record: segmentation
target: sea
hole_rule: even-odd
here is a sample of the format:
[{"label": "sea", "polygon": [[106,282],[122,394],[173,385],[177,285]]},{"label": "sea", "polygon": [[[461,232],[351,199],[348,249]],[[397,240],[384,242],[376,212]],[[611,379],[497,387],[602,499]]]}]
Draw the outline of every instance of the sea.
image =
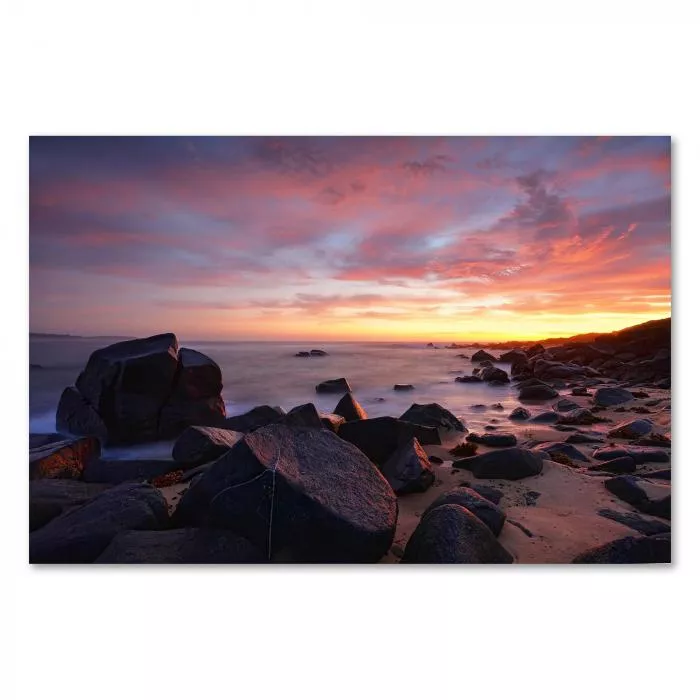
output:
[{"label": "sea", "polygon": [[[511,385],[490,386],[485,383],[456,383],[455,376],[471,374],[475,364],[457,354],[472,355],[478,347],[429,347],[424,343],[372,342],[342,342],[314,343],[249,341],[239,342],[180,340],[180,345],[203,352],[219,364],[223,374],[223,396],[228,416],[237,415],[263,403],[288,409],[312,401],[320,412],[332,412],[341,395],[315,393],[315,386],[324,380],[345,377],[351,386],[354,395],[370,417],[399,416],[414,403],[437,403],[448,409],[463,421],[470,431],[482,431],[487,423],[508,423],[507,414],[519,404],[516,390]],[[30,397],[30,433],[54,432],[56,408],[63,389],[73,384],[93,351],[110,344],[117,339],[50,336],[30,336]],[[169,444],[111,449],[113,457],[168,456]],[[315,348],[324,350],[328,356],[294,357],[297,352]],[[394,384],[411,384],[415,389],[407,391],[394,391]],[[510,370],[510,364],[496,362],[495,366]],[[491,351],[496,358],[505,351],[500,349]],[[492,407],[501,403],[502,409]]]}]

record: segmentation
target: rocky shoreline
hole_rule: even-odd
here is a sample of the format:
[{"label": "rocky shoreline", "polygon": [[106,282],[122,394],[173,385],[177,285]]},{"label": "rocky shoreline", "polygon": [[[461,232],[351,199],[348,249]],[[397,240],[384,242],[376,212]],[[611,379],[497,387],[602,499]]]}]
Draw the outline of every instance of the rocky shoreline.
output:
[{"label": "rocky shoreline", "polygon": [[[287,410],[261,405],[239,416],[225,416],[221,370],[212,358],[179,345],[173,333],[117,343],[94,353],[72,387],[66,387],[56,412],[57,433],[29,435],[30,563],[662,563],[671,561],[671,324],[666,318],[583,342],[512,344],[499,355],[494,344],[465,357],[465,372],[456,383],[515,384],[521,405],[506,416],[500,403],[482,407],[491,418],[484,432],[476,432],[439,404],[414,404],[401,415],[370,418],[352,393],[351,378],[328,379],[315,387],[318,393],[339,395],[334,412],[323,415],[311,402]],[[173,439],[172,459],[110,460],[102,457],[103,446],[144,444]],[[510,363],[510,373],[494,366],[494,362]]]}]

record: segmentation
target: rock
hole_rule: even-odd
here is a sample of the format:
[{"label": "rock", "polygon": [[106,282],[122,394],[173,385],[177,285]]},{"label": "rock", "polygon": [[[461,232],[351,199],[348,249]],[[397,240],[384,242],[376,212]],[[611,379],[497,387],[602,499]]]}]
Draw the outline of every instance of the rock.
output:
[{"label": "rock", "polygon": [[670,449],[671,445],[671,440],[668,436],[659,434],[652,434],[651,436],[637,439],[630,442],[629,444],[634,445],[658,447],[665,447]]},{"label": "rock", "polygon": [[601,448],[595,451],[592,456],[596,459],[601,460],[611,460],[619,457],[630,456],[635,462],[635,464],[641,464],[645,462],[670,462],[670,455],[662,449],[658,449],[639,447],[628,445],[624,447],[609,447]]},{"label": "rock", "polygon": [[573,432],[577,430],[574,426],[560,425],[562,424],[557,424],[553,426],[553,430],[554,429],[561,432]]},{"label": "rock", "polygon": [[465,487],[455,487],[445,492],[429,505],[425,512],[429,511],[447,504],[456,504],[467,509],[487,526],[496,537],[499,535],[505,522],[505,514],[492,502],[473,489]]},{"label": "rock", "polygon": [[351,392],[351,387],[345,378],[339,378],[337,379],[327,380],[316,385],[316,393],[342,393]]},{"label": "rock", "polygon": [[634,399],[633,394],[625,389],[612,387],[604,387],[596,390],[593,397],[594,404],[604,407],[609,407],[628,402]]},{"label": "rock", "polygon": [[139,484],[126,484],[104,491],[79,507],[65,512],[31,534],[29,540],[29,563],[91,563],[100,555],[118,533],[127,530],[154,530],[164,528],[168,523],[168,512],[165,500],[158,490],[149,485]]},{"label": "rock", "polygon": [[455,416],[449,411],[436,403],[426,404],[419,404],[413,403],[410,408],[401,415],[399,419],[407,422],[444,429],[465,432],[465,425]]},{"label": "rock", "polygon": [[471,563],[475,564],[498,563],[512,563],[513,557],[503,547],[484,523],[468,510],[459,505],[450,503],[428,510],[424,515],[406,545],[402,563]]},{"label": "rock", "polygon": [[586,387],[574,387],[571,391],[572,396],[576,396],[581,397],[590,396],[590,393]]},{"label": "rock", "polygon": [[516,447],[512,447],[497,451],[453,461],[453,467],[471,471],[478,478],[502,479],[515,480],[538,474],[542,471],[543,463],[542,453]]},{"label": "rock", "polygon": [[582,407],[578,404],[566,398],[563,398],[553,404],[552,408],[556,411],[560,413],[564,413],[576,410],[580,410]]},{"label": "rock", "polygon": [[553,411],[545,411],[534,416],[530,420],[530,422],[537,423],[541,424],[552,423],[556,422],[560,417],[560,415]]},{"label": "rock", "polygon": [[295,354],[295,357],[310,357],[310,352],[306,351],[300,351]]},{"label": "rock", "polygon": [[158,423],[158,436],[161,440],[178,436],[189,425],[211,426],[221,426],[226,414],[225,407],[221,394],[223,385],[221,368],[212,359],[200,352],[187,348],[179,348],[176,378],[169,397],[160,413]]},{"label": "rock", "polygon": [[[604,436],[599,433],[583,431],[577,431],[566,438],[565,442],[572,444],[601,443],[604,442]],[[559,426],[559,428],[567,426]]]},{"label": "rock", "polygon": [[526,420],[530,418],[531,414],[526,408],[522,407],[516,407],[509,415],[510,420]]},{"label": "rock", "polygon": [[665,469],[663,470],[656,470],[649,472],[644,473],[642,476],[646,479],[652,479],[671,480],[671,469]]},{"label": "rock", "polygon": [[336,414],[332,413],[330,414],[320,414],[321,421],[324,427],[336,433],[339,431],[340,426],[347,421],[343,416]]},{"label": "rock", "polygon": [[480,383],[484,381],[481,378],[475,375],[467,375],[463,376],[456,377],[454,381],[460,383]]},{"label": "rock", "polygon": [[537,501],[541,495],[541,493],[536,491],[527,491],[524,495],[525,505],[529,507],[535,506]]},{"label": "rock", "polygon": [[417,440],[413,439],[399,446],[385,463],[381,465],[380,470],[394,491],[398,494],[425,492],[435,481],[435,475],[427,455]]},{"label": "rock", "polygon": [[[183,495],[174,515],[176,524],[229,529],[245,536],[274,560],[279,557],[296,562],[376,562],[387,552],[393,541],[397,516],[397,501],[392,489],[376,467],[356,448],[342,440],[331,431],[270,425],[248,434],[198,478]],[[346,425],[362,425],[366,421],[357,421]]]},{"label": "rock", "polygon": [[473,362],[478,362],[487,361],[494,362],[497,360],[494,356],[483,350],[479,350],[474,354],[472,355],[471,360]]},{"label": "rock", "polygon": [[411,384],[395,384],[394,386],[394,390],[397,391],[409,391],[414,389],[415,387]]},{"label": "rock", "polygon": [[576,564],[634,564],[657,563],[671,563],[671,539],[661,535],[650,537],[638,537],[632,536],[619,539],[589,550],[576,557],[572,562]]},{"label": "rock", "polygon": [[168,333],[150,337],[120,342],[93,352],[76,381],[76,386],[65,391],[57,411],[58,429],[92,435],[112,444],[130,444],[176,436],[185,427],[192,424],[208,425],[220,423],[225,413],[221,392],[221,370],[210,358],[193,350],[180,348],[175,334]]},{"label": "rock", "polygon": [[173,460],[184,465],[193,466],[215,460],[229,449],[242,437],[242,433],[225,429],[200,426],[187,427],[173,445],[172,454]]},{"label": "rock", "polygon": [[507,352],[503,354],[498,358],[498,362],[514,363],[519,360],[522,361],[527,361],[527,355],[525,351],[519,350],[513,350]]},{"label": "rock", "polygon": [[80,436],[92,436],[106,442],[108,435],[108,430],[97,412],[75,387],[67,387],[61,395],[57,409],[56,418],[56,428],[65,433]]},{"label": "rock", "polygon": [[152,531],[144,530],[127,530],[116,535],[109,545],[97,559],[95,563],[114,564],[215,564],[260,563],[268,561],[264,553],[243,537],[228,530],[217,530],[201,528],[183,528],[179,529]]},{"label": "rock", "polygon": [[634,459],[629,456],[622,456],[590,466],[588,471],[601,471],[616,474],[628,474],[636,471],[636,465]]},{"label": "rock", "polygon": [[557,397],[559,394],[557,390],[550,386],[545,384],[539,384],[537,385],[531,385],[520,388],[518,399],[521,400],[544,400]]},{"label": "rock", "polygon": [[43,447],[52,443],[62,442],[67,439],[65,435],[60,433],[29,433],[29,448],[32,449]]},{"label": "rock", "polygon": [[535,449],[550,454],[562,454],[572,460],[588,462],[590,461],[586,455],[569,443],[565,442],[545,442],[536,445]]},{"label": "rock", "polygon": [[496,505],[498,505],[503,497],[503,492],[497,489],[484,484],[476,484],[470,487],[476,492]]},{"label": "rock", "polygon": [[485,434],[470,433],[467,439],[472,442],[485,445],[491,447],[511,447],[517,445],[517,440],[516,436],[510,433],[497,433]]},{"label": "rock", "polygon": [[347,422],[367,419],[367,413],[357,401],[351,393],[346,393],[340,400],[334,410],[334,413],[343,417],[344,417]]},{"label": "rock", "polygon": [[526,357],[531,358],[537,355],[541,354],[545,352],[544,346],[538,343],[539,344],[535,344],[525,351]]},{"label": "rock", "polygon": [[271,407],[267,405],[260,405],[243,414],[227,418],[223,423],[223,427],[229,430],[245,433],[250,432],[264,426],[279,422],[286,414],[280,407]]},{"label": "rock", "polygon": [[339,437],[351,443],[360,449],[369,459],[377,465],[381,465],[389,459],[394,451],[401,445],[415,437],[423,445],[440,445],[441,441],[437,428],[414,424],[391,417],[380,417],[359,421],[355,421],[341,425],[338,433]]},{"label": "rock", "polygon": [[638,419],[618,425],[607,434],[609,438],[635,439],[649,434],[653,431],[654,427],[651,421],[644,419]]},{"label": "rock", "polygon": [[138,459],[134,460],[109,460],[99,459],[91,462],[85,469],[83,473],[83,480],[89,483],[117,484],[146,481],[175,472],[184,471],[183,467],[187,466],[171,460]]},{"label": "rock", "polygon": [[559,416],[557,422],[561,424],[576,425],[591,425],[595,423],[602,422],[602,419],[597,417],[594,413],[587,409],[583,408],[579,408]]},{"label": "rock", "polygon": [[643,517],[635,513],[623,513],[608,509],[602,509],[597,512],[601,516],[620,523],[629,527],[645,535],[654,535],[672,531],[671,527],[665,523]]},{"label": "rock", "polygon": [[478,375],[483,381],[495,384],[504,384],[509,383],[510,380],[507,373],[503,370],[495,367],[484,367]]},{"label": "rock", "polygon": [[66,511],[84,503],[110,487],[100,484],[88,484],[81,481],[70,479],[39,479],[29,483],[29,532],[36,530]]},{"label": "rock", "polygon": [[428,457],[429,462],[430,462],[434,464],[443,464],[444,460],[438,456],[432,455]]},{"label": "rock", "polygon": [[83,437],[76,439],[70,439],[57,442],[46,443],[41,446],[29,449],[29,480],[50,478],[57,479],[80,479],[86,467],[100,456],[100,442],[95,437]]},{"label": "rock", "polygon": [[657,388],[670,390],[671,388],[671,378],[666,378],[656,382],[655,385]]},{"label": "rock", "polygon": [[643,487],[645,483],[638,478],[640,477],[628,476],[617,476],[606,480],[604,483],[606,489],[622,500],[628,503],[643,512],[649,514],[670,519],[671,515],[671,507],[670,496],[656,499],[650,499]]},{"label": "rock", "polygon": [[327,356],[328,354],[327,352],[319,349],[313,349],[309,352],[311,356]]},{"label": "rock", "polygon": [[307,403],[293,408],[284,416],[280,422],[285,425],[291,426],[312,428],[321,430],[324,426],[315,406],[313,403]]}]

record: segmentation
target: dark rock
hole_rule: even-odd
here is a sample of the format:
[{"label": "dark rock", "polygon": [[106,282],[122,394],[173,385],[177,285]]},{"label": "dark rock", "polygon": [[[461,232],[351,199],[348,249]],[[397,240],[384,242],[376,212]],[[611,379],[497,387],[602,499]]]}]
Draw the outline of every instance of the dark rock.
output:
[{"label": "dark rock", "polygon": [[139,459],[135,460],[109,460],[99,459],[90,463],[83,472],[83,480],[89,483],[118,484],[129,482],[138,482],[150,480],[170,473],[182,470],[186,466],[172,460]]},{"label": "dark rock", "polygon": [[562,424],[557,424],[553,426],[553,430],[554,429],[561,432],[572,432],[577,430],[574,426],[560,425]]},{"label": "dark rock", "polygon": [[316,385],[316,393],[342,393],[351,392],[351,387],[345,378],[339,378],[337,379],[327,380]]},{"label": "dark rock", "polygon": [[655,385],[657,388],[670,390],[671,388],[671,378],[666,378],[656,382]]},{"label": "dark rock", "polygon": [[375,464],[380,465],[387,461],[394,451],[401,445],[415,437],[423,445],[440,445],[441,441],[437,428],[414,424],[391,417],[381,417],[346,423],[340,426],[338,436],[358,447]]},{"label": "dark rock", "polygon": [[491,447],[511,447],[517,445],[517,439],[515,435],[509,433],[487,434],[470,433],[467,439],[472,442],[485,445]]},{"label": "dark rock", "polygon": [[543,461],[542,454],[534,451],[514,447],[453,461],[453,467],[471,471],[478,478],[490,478],[515,480],[538,474],[542,471]]},{"label": "dark rock", "polygon": [[539,344],[535,344],[525,351],[528,358],[531,358],[535,356],[545,352],[544,346],[538,343]]},{"label": "dark rock", "polygon": [[480,378],[484,381],[493,384],[504,384],[509,383],[510,380],[507,373],[503,370],[495,367],[484,367],[479,374]]},{"label": "dark rock", "polygon": [[328,354],[327,352],[319,349],[313,349],[309,352],[311,356],[327,356]]},{"label": "dark rock", "polygon": [[612,387],[596,389],[593,398],[594,403],[603,407],[609,407],[628,402],[634,399],[633,394],[625,389]]},{"label": "dark rock", "polygon": [[414,438],[409,442],[400,445],[383,465],[381,465],[380,470],[396,494],[424,492],[435,482],[435,475],[427,455],[417,440]]},{"label": "dark rock", "polygon": [[455,487],[445,492],[429,505],[425,512],[429,511],[447,504],[456,504],[467,509],[487,526],[497,538],[505,522],[505,514],[492,502],[473,489],[465,487]]},{"label": "dark rock", "polygon": [[470,487],[479,494],[496,505],[498,505],[503,497],[503,492],[497,489],[484,484],[477,484]]},{"label": "dark rock", "polygon": [[482,350],[478,350],[471,358],[471,362],[479,362],[486,361],[495,362],[496,358],[489,353]]},{"label": "dark rock", "polygon": [[[245,536],[274,560],[279,557],[296,562],[372,562],[379,560],[391,546],[396,526],[397,502],[391,487],[377,469],[358,449],[342,440],[330,431],[270,425],[248,434],[198,478],[183,495],[174,515],[175,524],[230,529]],[[345,425],[361,425],[366,421],[359,421]]]},{"label": "dark rock", "polygon": [[367,413],[357,401],[351,393],[346,393],[340,400],[334,410],[334,413],[343,417],[344,417],[347,422],[367,419]]},{"label": "dark rock", "polygon": [[280,408],[266,405],[262,405],[254,408],[244,414],[227,418],[223,423],[223,427],[233,431],[245,433],[250,432],[264,426],[279,422],[286,413]]},{"label": "dark rock", "polygon": [[307,403],[293,408],[284,416],[280,422],[285,425],[299,427],[304,427],[317,429],[321,430],[324,426],[316,408],[313,403]]},{"label": "dark rock", "polygon": [[527,361],[527,355],[525,351],[519,350],[513,350],[502,354],[498,359],[498,363],[499,362],[513,363],[519,360],[522,361]]},{"label": "dark rock", "polygon": [[517,407],[510,413],[509,418],[512,420],[526,420],[530,418],[531,414],[526,408],[522,407]]},{"label": "dark rock", "polygon": [[432,455],[428,457],[429,461],[434,464],[443,464],[444,460],[441,458],[437,456]]},{"label": "dark rock", "polygon": [[173,444],[172,455],[174,461],[190,466],[202,464],[216,459],[233,446],[241,438],[242,433],[230,430],[201,426],[189,426]]},{"label": "dark rock", "polygon": [[630,536],[610,542],[604,545],[589,550],[576,557],[572,563],[579,564],[634,564],[657,563],[671,563],[671,540],[663,536],[645,537]]},{"label": "dark rock", "polygon": [[612,429],[608,434],[609,438],[635,439],[649,434],[653,431],[654,427],[650,420],[642,419],[638,419],[621,424]]},{"label": "dark rock", "polygon": [[571,392],[572,396],[576,396],[581,397],[590,396],[590,393],[586,387],[574,387]]},{"label": "dark rock", "polygon": [[347,421],[343,416],[333,413],[330,414],[320,414],[321,421],[324,427],[336,433],[339,431],[340,426]]},{"label": "dark rock", "polygon": [[103,491],[109,488],[109,486],[100,484],[88,484],[81,481],[70,479],[39,479],[29,483],[29,528],[30,532],[38,529],[65,511],[75,507],[81,505]]},{"label": "dark rock", "polygon": [[84,437],[76,439],[71,439],[47,443],[41,446],[29,449],[29,480],[50,478],[57,479],[80,479],[87,466],[98,458],[101,450],[99,441],[93,437]]},{"label": "dark rock", "polygon": [[639,484],[639,478],[631,476],[617,476],[606,480],[604,483],[606,489],[622,500],[643,511],[648,505],[650,501],[647,494]]},{"label": "dark rock", "polygon": [[306,351],[300,351],[295,354],[295,357],[310,357],[310,352]]},{"label": "dark rock", "polygon": [[168,513],[166,501],[157,489],[143,484],[126,484],[104,491],[79,507],[63,513],[38,530],[29,535],[29,563],[91,563],[100,555],[118,533],[127,530],[154,530],[164,528],[168,522]]},{"label": "dark rock", "polygon": [[646,462],[670,462],[670,457],[668,453],[661,449],[638,447],[628,445],[624,447],[609,447],[601,448],[595,451],[592,456],[596,459],[601,460],[611,460],[619,457],[628,456],[632,457],[637,465]]},{"label": "dark rock", "polygon": [[557,421],[560,417],[560,415],[553,411],[549,410],[538,414],[534,416],[530,419],[530,422],[542,424],[553,423]]},{"label": "dark rock", "polygon": [[480,383],[484,381],[481,378],[475,375],[466,375],[464,376],[456,377],[454,381],[460,383]]},{"label": "dark rock", "polygon": [[139,530],[127,530],[116,535],[109,545],[97,559],[95,563],[118,564],[215,564],[238,563],[260,563],[268,561],[264,552],[243,537],[228,530],[216,530],[201,528],[183,528],[157,531]]},{"label": "dark rock", "polygon": [[634,459],[629,456],[622,456],[610,460],[589,466],[589,471],[601,471],[616,474],[629,474],[636,471],[636,465]]},{"label": "dark rock", "polygon": [[553,404],[552,408],[556,411],[560,413],[564,413],[572,411],[581,409],[582,407],[578,404],[566,398],[563,398]]},{"label": "dark rock", "polygon": [[[581,431],[577,431],[566,438],[565,442],[572,444],[600,443],[604,441],[604,436],[600,433]],[[560,428],[565,426],[557,426]]]},{"label": "dark rock", "polygon": [[415,387],[411,384],[395,384],[394,386],[394,390],[397,391],[409,391],[414,389]]},{"label": "dark rock", "polygon": [[519,390],[518,400],[544,400],[557,397],[559,394],[557,390],[550,386],[545,384],[537,384],[523,387]]},{"label": "dark rock", "polygon": [[602,419],[598,418],[594,413],[587,409],[583,408],[578,408],[580,409],[573,410],[562,415],[560,415],[557,422],[561,424],[576,425],[593,425],[591,424],[602,422]]},{"label": "dark rock", "polygon": [[465,426],[460,420],[449,411],[436,403],[426,404],[414,404],[400,416],[400,420],[421,425],[457,431],[465,431]]},{"label": "dark rock", "polygon": [[527,506],[535,506],[537,501],[541,495],[541,493],[536,491],[528,491],[524,494],[525,504]]},{"label": "dark rock", "polygon": [[642,474],[641,476],[646,479],[652,479],[671,480],[671,469],[665,469],[663,470],[656,470]]},{"label": "dark rock", "polygon": [[597,512],[601,516],[620,523],[629,527],[645,535],[654,535],[672,531],[670,525],[646,518],[634,513],[624,513],[608,509],[602,509]]},{"label": "dark rock", "polygon": [[406,545],[402,563],[473,563],[477,564],[496,563],[512,563],[513,557],[506,551],[486,525],[473,513],[459,505],[451,503],[427,510]]},{"label": "dark rock", "polygon": [[106,442],[108,435],[108,430],[97,412],[75,387],[67,387],[61,395],[57,409],[56,418],[56,428],[65,433],[80,436],[92,436]]},{"label": "dark rock", "polygon": [[548,454],[562,454],[572,460],[590,462],[587,456],[571,444],[566,442],[545,442],[536,445],[535,450],[546,452]]}]

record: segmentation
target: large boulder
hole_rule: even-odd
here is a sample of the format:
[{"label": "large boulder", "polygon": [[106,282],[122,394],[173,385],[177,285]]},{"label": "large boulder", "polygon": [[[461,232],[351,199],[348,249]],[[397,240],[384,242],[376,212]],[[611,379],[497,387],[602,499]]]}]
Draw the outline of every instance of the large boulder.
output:
[{"label": "large boulder", "polygon": [[558,424],[571,425],[590,425],[601,422],[603,420],[590,410],[585,408],[577,408],[561,415],[557,420]]},{"label": "large boulder", "polygon": [[157,489],[143,484],[125,484],[102,492],[79,507],[68,511],[57,517],[41,528],[30,534],[29,543],[29,563],[91,563],[100,555],[118,533],[125,530],[152,530],[164,528],[168,523],[168,511],[166,501]]},{"label": "large boulder", "polygon": [[566,413],[572,411],[581,409],[583,407],[578,404],[574,402],[567,398],[563,398],[553,404],[552,408],[556,411],[560,413]]},{"label": "large boulder", "polygon": [[476,433],[470,433],[467,439],[468,441],[484,445],[490,447],[511,447],[517,445],[517,439],[515,435],[511,433],[484,433],[480,434]]},{"label": "large boulder", "polygon": [[636,464],[633,458],[629,456],[623,456],[606,461],[594,464],[589,467],[589,471],[598,471],[616,474],[628,474],[636,472]]},{"label": "large boulder", "polygon": [[669,532],[659,535],[638,537],[634,536],[625,537],[586,551],[575,558],[571,563],[578,564],[640,564],[671,563],[671,541]]},{"label": "large boulder", "polygon": [[574,460],[588,462],[590,461],[586,455],[569,443],[552,441],[550,442],[544,442],[536,445],[533,449],[547,453],[549,455],[563,455],[569,459]]},{"label": "large boulder", "polygon": [[377,465],[385,463],[399,446],[415,437],[423,445],[440,445],[441,441],[437,427],[419,425],[391,417],[379,417],[365,420],[349,422],[340,426],[338,433],[340,437],[356,446],[373,462]]},{"label": "large boulder", "polygon": [[393,541],[397,518],[397,499],[388,482],[361,451],[338,437],[332,431],[269,425],[248,434],[203,473],[184,494],[174,514],[176,524],[229,529],[241,534],[266,553],[270,559],[303,562],[376,562],[385,554]]},{"label": "large boulder", "polygon": [[336,379],[327,380],[316,385],[316,393],[344,393],[351,392],[351,387],[345,378],[338,378]]},{"label": "large boulder", "polygon": [[511,447],[500,450],[458,460],[453,462],[453,467],[471,471],[478,478],[485,478],[515,480],[539,474],[542,470],[543,464],[543,454],[534,451],[516,447]]},{"label": "large boulder", "polygon": [[638,419],[623,423],[613,428],[608,434],[608,438],[637,439],[653,432],[654,426],[652,422],[646,419]]},{"label": "large boulder", "polygon": [[273,407],[266,405],[262,405],[254,408],[243,414],[227,418],[222,422],[222,427],[233,431],[245,433],[250,432],[264,426],[279,422],[284,417],[285,413],[280,407]]},{"label": "large boulder", "polygon": [[527,362],[527,354],[522,350],[512,350],[502,354],[498,359],[498,362],[507,363],[513,363],[519,360]]},{"label": "large boulder", "polygon": [[554,398],[559,395],[558,391],[549,385],[541,383],[524,386],[519,389],[518,400],[544,400]]},{"label": "large boulder", "polygon": [[538,343],[533,345],[525,351],[526,357],[531,358],[537,355],[544,353],[545,349],[543,345]]},{"label": "large boulder", "polygon": [[670,455],[665,450],[658,448],[639,447],[630,445],[626,445],[623,447],[605,447],[597,449],[592,456],[596,459],[604,461],[626,456],[632,457],[636,464],[642,464],[645,462],[658,462],[665,463],[670,462]]},{"label": "large boulder", "polygon": [[110,487],[102,484],[90,484],[71,479],[39,479],[29,483],[29,528],[30,532],[42,527],[65,511],[80,505],[84,503]]},{"label": "large boulder", "polygon": [[625,389],[617,387],[604,387],[596,390],[593,396],[593,400],[596,405],[603,407],[608,407],[622,404],[634,399],[633,393]]},{"label": "large boulder", "polygon": [[324,425],[314,403],[308,403],[293,407],[282,419],[281,423],[288,426],[303,427],[322,429]]},{"label": "large boulder", "polygon": [[77,439],[66,439],[56,442],[48,442],[36,447],[29,447],[29,480],[50,478],[57,479],[81,479],[85,468],[92,462],[99,458],[100,452],[100,441],[93,437],[85,437]]},{"label": "large boulder", "polygon": [[215,460],[229,449],[241,438],[242,434],[231,430],[201,426],[191,426],[186,428],[173,445],[172,456],[175,461],[190,466],[194,466]]},{"label": "large boulder", "polygon": [[261,563],[267,561],[265,553],[242,536],[227,530],[219,530],[200,528],[183,528],[178,529],[154,531],[138,530],[130,530],[119,533],[101,555],[97,558],[96,563],[115,564],[202,564]]},{"label": "large boulder", "polygon": [[346,393],[339,401],[333,412],[334,413],[343,417],[348,422],[356,420],[363,420],[368,417],[366,412],[353,396],[352,393]]},{"label": "large boulder", "polygon": [[487,366],[479,371],[479,376],[483,381],[495,384],[504,384],[509,383],[510,380],[507,373],[502,369],[491,366]]},{"label": "large boulder", "polygon": [[471,356],[471,362],[480,362],[485,361],[496,362],[497,358],[489,353],[483,350],[479,350]]},{"label": "large boulder", "polygon": [[418,441],[414,438],[400,445],[384,464],[380,465],[380,470],[396,494],[424,492],[435,482],[435,475],[428,457]]},{"label": "large boulder", "polygon": [[436,403],[424,404],[419,404],[415,403],[399,417],[401,420],[416,424],[457,431],[465,432],[465,426],[456,416],[446,409]]},{"label": "large boulder", "polygon": [[320,416],[323,427],[332,431],[337,434],[341,425],[347,421],[343,416],[333,413],[324,413],[319,415]]},{"label": "large boulder", "polygon": [[599,509],[598,515],[620,523],[645,535],[655,535],[671,531],[671,526],[658,520],[646,518],[636,513],[630,512],[622,512],[609,509]]},{"label": "large boulder", "polygon": [[488,527],[474,513],[452,502],[427,510],[406,545],[401,563],[433,564],[438,563],[496,564],[507,564],[513,562],[513,557],[502,546]]},{"label": "large boulder", "polygon": [[525,407],[519,406],[514,409],[509,415],[509,418],[514,421],[520,421],[529,419],[531,417],[531,413]]},{"label": "large boulder", "polygon": [[500,534],[506,519],[502,510],[495,504],[472,488],[466,487],[455,487],[445,492],[429,505],[425,512],[447,504],[457,504],[467,509],[486,525],[496,537]]},{"label": "large boulder", "polygon": [[97,437],[111,444],[130,444],[173,437],[191,424],[217,425],[226,414],[221,395],[221,370],[210,358],[193,350],[181,349],[174,334],[168,333],[151,337],[120,342],[93,352],[74,386],[64,392],[57,410],[57,426],[61,429]]}]

